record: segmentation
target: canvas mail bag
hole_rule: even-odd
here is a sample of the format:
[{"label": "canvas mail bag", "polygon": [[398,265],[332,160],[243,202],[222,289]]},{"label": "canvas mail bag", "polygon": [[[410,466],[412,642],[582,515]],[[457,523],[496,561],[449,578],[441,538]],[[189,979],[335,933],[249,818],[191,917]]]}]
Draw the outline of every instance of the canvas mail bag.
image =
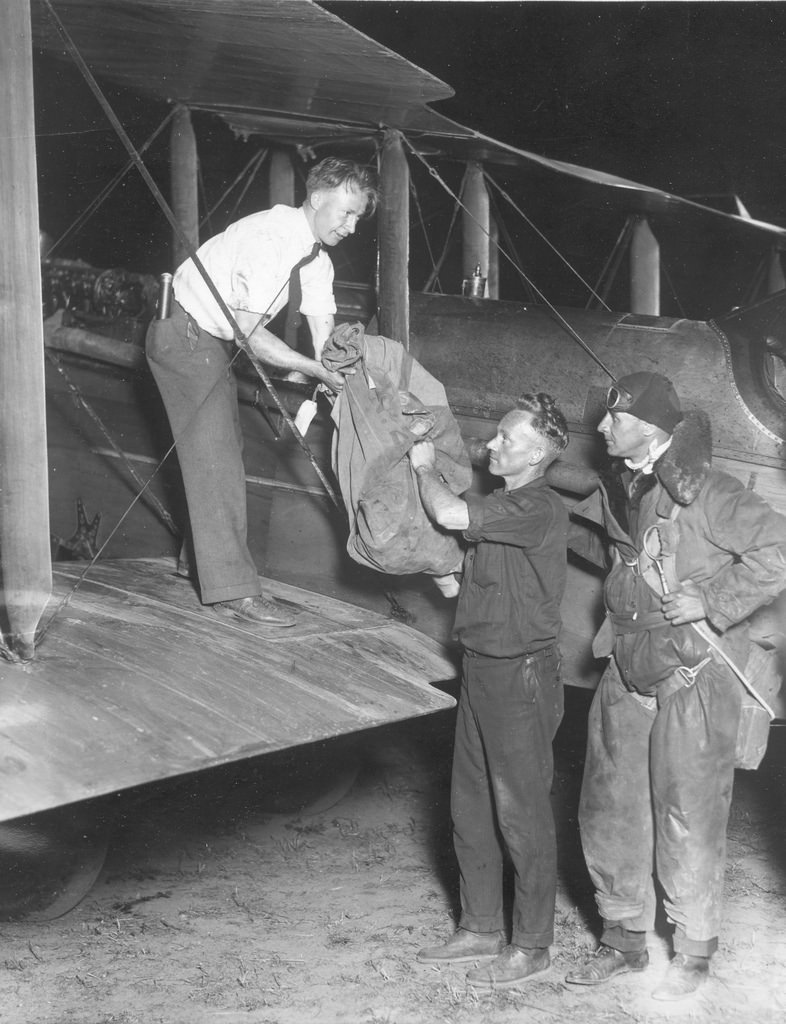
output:
[{"label": "canvas mail bag", "polygon": [[470,486],[473,471],[457,424],[449,408],[444,387],[404,350],[402,344],[382,336],[366,335],[361,323],[338,326],[327,342],[322,357],[323,364],[334,372],[353,367],[355,372],[346,376],[344,390],[334,403],[332,417],[335,427],[331,460],[350,522],[347,551],[356,562],[385,573],[399,575],[423,572],[440,577],[460,568],[463,552],[456,536],[434,525],[422,507],[416,478],[406,454],[416,441],[427,438],[435,444],[437,469],[452,492],[460,494]]}]

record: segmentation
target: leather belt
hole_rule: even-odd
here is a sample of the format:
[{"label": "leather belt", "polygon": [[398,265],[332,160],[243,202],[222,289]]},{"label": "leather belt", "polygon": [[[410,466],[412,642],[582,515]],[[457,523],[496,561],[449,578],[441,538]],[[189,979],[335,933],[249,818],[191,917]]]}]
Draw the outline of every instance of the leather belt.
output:
[{"label": "leather belt", "polygon": [[639,632],[669,626],[670,624],[661,611],[655,611],[636,615],[636,617],[616,614],[608,612],[608,618],[613,628],[615,635],[621,635]]}]

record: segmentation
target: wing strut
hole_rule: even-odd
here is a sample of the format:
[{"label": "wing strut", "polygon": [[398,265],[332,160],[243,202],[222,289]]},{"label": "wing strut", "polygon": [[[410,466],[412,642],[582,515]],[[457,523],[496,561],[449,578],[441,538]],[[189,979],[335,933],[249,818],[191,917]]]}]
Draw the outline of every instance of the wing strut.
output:
[{"label": "wing strut", "polygon": [[[537,287],[526,274],[519,270],[523,278],[539,301],[546,306],[557,321],[569,335],[586,353],[609,377],[612,381],[616,379],[612,372],[565,318]],[[430,174],[468,215],[473,216],[462,201],[441,177],[435,168],[428,164],[423,155],[418,152],[408,138],[402,134],[402,138],[414,156],[423,163]],[[513,264],[512,258],[500,248],[501,254]]]}]

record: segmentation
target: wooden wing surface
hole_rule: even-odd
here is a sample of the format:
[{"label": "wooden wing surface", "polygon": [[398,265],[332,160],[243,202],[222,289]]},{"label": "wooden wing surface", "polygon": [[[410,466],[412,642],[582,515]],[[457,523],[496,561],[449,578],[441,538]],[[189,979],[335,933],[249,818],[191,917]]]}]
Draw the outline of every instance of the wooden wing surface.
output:
[{"label": "wooden wing surface", "polygon": [[69,594],[29,666],[0,663],[0,821],[149,782],[451,708],[454,700],[430,684],[453,678],[456,669],[443,646],[418,631],[379,614],[272,580],[263,580],[266,591],[296,611],[296,626],[282,630],[221,619],[201,605],[190,583],[174,574],[170,560],[126,560],[99,562],[73,593],[82,569],[75,562],[55,565],[52,610]]}]

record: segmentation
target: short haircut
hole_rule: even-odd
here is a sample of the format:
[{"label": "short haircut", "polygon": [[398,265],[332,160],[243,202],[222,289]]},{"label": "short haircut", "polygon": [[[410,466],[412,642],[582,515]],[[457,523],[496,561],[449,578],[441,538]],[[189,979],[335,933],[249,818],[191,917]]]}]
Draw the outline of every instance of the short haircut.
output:
[{"label": "short haircut", "polygon": [[372,215],[377,207],[379,196],[375,171],[350,160],[333,157],[327,157],[310,169],[306,183],[306,190],[309,197],[314,191],[335,189],[344,186],[358,191],[366,195],[367,205],[363,215]]},{"label": "short haircut", "polygon": [[543,437],[551,451],[552,459],[567,448],[569,441],[569,433],[566,420],[563,414],[557,406],[554,398],[546,393],[540,392],[536,394],[530,393],[524,393],[516,401],[515,409],[531,414],[531,427]]}]

